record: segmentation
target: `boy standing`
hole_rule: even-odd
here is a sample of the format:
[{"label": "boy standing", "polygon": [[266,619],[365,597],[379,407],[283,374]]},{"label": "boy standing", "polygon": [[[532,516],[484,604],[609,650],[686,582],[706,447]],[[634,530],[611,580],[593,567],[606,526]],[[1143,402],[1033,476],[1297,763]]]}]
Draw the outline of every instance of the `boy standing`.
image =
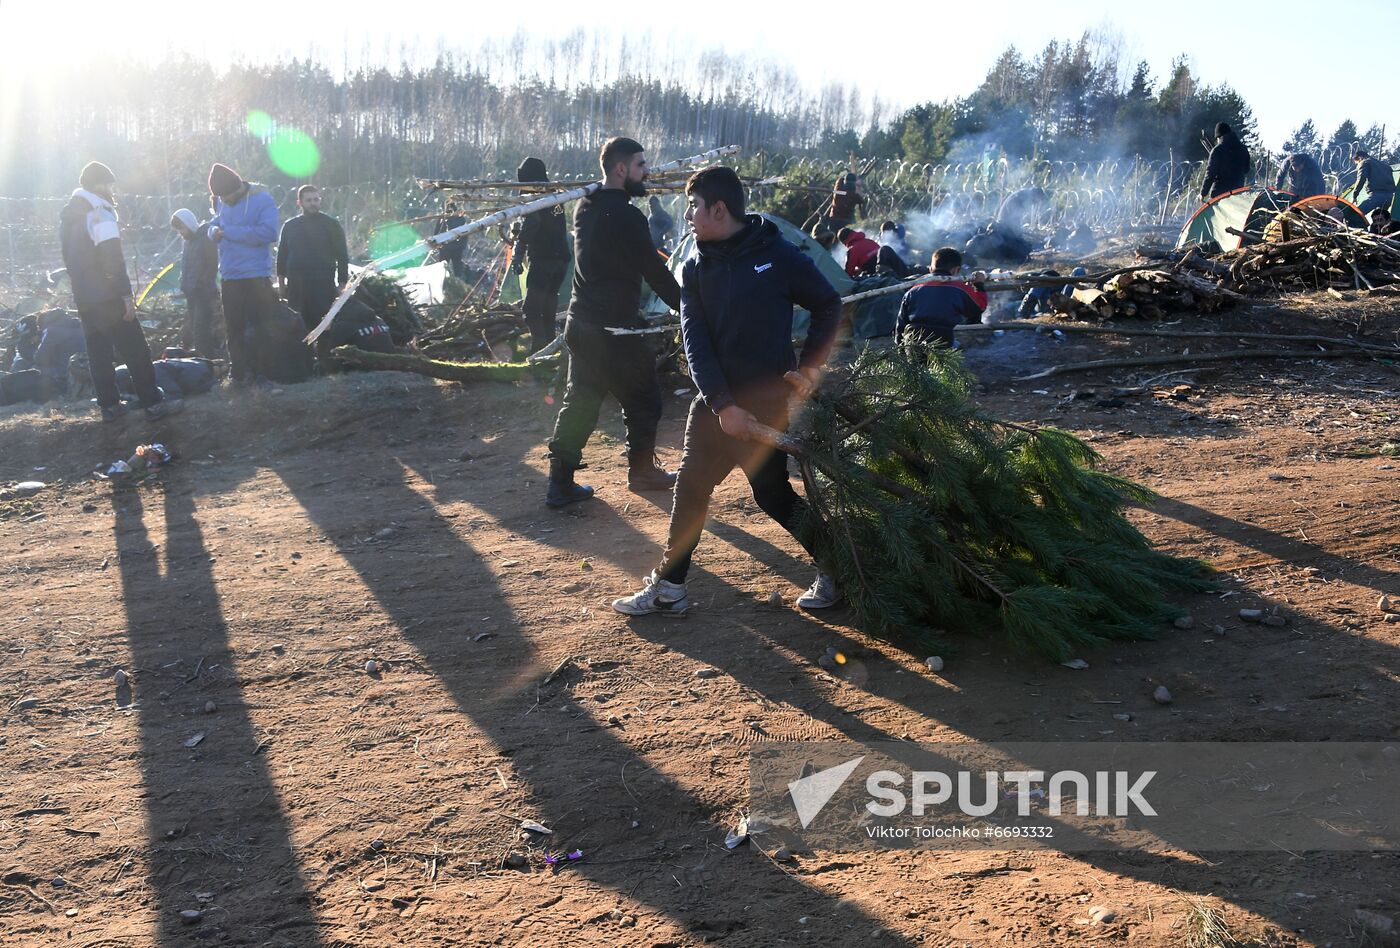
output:
[{"label": "boy standing", "polygon": [[[759,506],[811,551],[806,502],[794,491],[788,480],[787,455],[752,438],[756,422],[782,431],[787,426],[790,396],[809,397],[816,387],[836,331],[841,305],[840,297],[808,256],[782,237],[776,226],[757,215],[746,216],[743,186],[733,169],[715,166],[695,173],[688,182],[686,219],[695,230],[697,252],[682,268],[680,312],[683,342],[692,377],[701,393],[690,406],[681,465],[677,477],[666,549],[659,567],[647,578],[641,591],[613,602],[615,610],[630,615],[683,613],[689,606],[685,584],[693,550],[697,547],[712,492],[737,465],[743,469]],[[842,598],[832,578],[821,573],[797,603],[808,610],[832,606]],[[810,328],[800,359],[794,356],[791,341],[794,304],[812,312]]]}]

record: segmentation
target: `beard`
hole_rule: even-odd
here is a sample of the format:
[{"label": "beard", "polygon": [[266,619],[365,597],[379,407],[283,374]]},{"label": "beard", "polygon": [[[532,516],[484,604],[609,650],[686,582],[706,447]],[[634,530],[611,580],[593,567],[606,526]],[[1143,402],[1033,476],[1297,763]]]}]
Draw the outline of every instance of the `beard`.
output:
[{"label": "beard", "polygon": [[623,182],[623,188],[625,192],[629,197],[636,198],[646,196],[647,189],[645,180],[633,180],[629,179]]}]

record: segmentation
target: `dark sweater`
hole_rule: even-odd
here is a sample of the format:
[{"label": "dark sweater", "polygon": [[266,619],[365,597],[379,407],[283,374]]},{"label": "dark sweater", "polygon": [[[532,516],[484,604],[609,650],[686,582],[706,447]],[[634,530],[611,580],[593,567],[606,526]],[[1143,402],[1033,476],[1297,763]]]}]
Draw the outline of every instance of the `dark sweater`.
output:
[{"label": "dark sweater", "polygon": [[663,301],[674,310],[680,306],[680,288],[652,244],[646,217],[621,189],[602,189],[579,201],[574,218],[575,267],[569,313],[571,319],[596,327],[640,327],[641,280],[645,280]]},{"label": "dark sweater", "polygon": [[277,273],[279,277],[305,279],[330,279],[333,274],[337,283],[342,285],[348,281],[348,251],[344,230],[336,220],[323,213],[311,215],[302,214],[286,221],[282,228],[277,254]]},{"label": "dark sweater", "polygon": [[132,297],[132,286],[126,269],[114,211],[109,203],[96,204],[80,190],[74,194],[60,213],[60,239],[62,256],[68,272],[75,305],[82,310]]},{"label": "dark sweater", "polygon": [[[839,322],[842,299],[808,256],[782,236],[776,225],[756,215],[749,215],[745,228],[729,240],[698,243],[696,253],[683,265],[680,310],[683,342],[692,377],[707,405],[714,413],[734,403],[744,407],[783,386],[782,375],[799,367],[815,367],[824,364]],[[811,311],[811,325],[799,360],[793,353],[792,339],[794,305]]]},{"label": "dark sweater", "polygon": [[[1298,200],[1326,193],[1326,185],[1323,173],[1317,161],[1309,155],[1301,153],[1291,156],[1282,163],[1275,182],[1276,188],[1290,192]],[[1298,167],[1293,167],[1295,160]]]},{"label": "dark sweater", "polygon": [[895,329],[895,339],[903,339],[907,332],[924,339],[938,339],[951,346],[954,341],[954,328],[959,325],[979,322],[988,302],[986,292],[978,285],[960,281],[931,281],[915,284],[905,295],[901,303]]},{"label": "dark sweater", "polygon": [[563,263],[570,259],[570,254],[567,221],[563,207],[558,205],[527,215],[523,220],[517,247],[521,262],[542,263],[553,261]]},{"label": "dark sweater", "polygon": [[1210,153],[1201,192],[1202,199],[1217,196],[1244,186],[1251,164],[1250,154],[1241,141],[1234,133],[1221,137]]}]

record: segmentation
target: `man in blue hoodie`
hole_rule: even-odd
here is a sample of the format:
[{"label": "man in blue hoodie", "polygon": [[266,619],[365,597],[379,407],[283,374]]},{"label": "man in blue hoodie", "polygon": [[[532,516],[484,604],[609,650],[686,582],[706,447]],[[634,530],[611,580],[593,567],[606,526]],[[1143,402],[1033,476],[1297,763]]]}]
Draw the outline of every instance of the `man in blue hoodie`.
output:
[{"label": "man in blue hoodie", "polygon": [[[840,295],[820,273],[813,260],[781,236],[777,226],[757,215],[745,215],[744,187],[733,169],[713,166],[695,173],[687,184],[687,220],[695,231],[697,251],[682,267],[680,314],[684,349],[699,396],[691,403],[664,556],[637,594],[613,601],[614,609],[627,615],[682,614],[689,607],[685,579],[702,531],[711,494],[737,465],[745,472],[758,505],[811,552],[811,525],[806,503],[789,485],[787,455],[755,438],[755,425],[785,430],[792,397],[807,398],[815,389],[835,336],[841,308]],[[832,578],[821,572],[797,604],[810,610],[832,606],[843,597]],[[794,305],[811,311],[810,329],[799,358],[791,343]]]},{"label": "man in blue hoodie", "polygon": [[276,202],[264,186],[244,181],[232,168],[216,163],[211,168],[207,184],[213,199],[214,216],[208,224],[209,237],[217,244],[231,377],[235,385],[261,382],[257,352],[249,343],[248,334],[280,304],[273,286],[273,248],[279,237],[279,215]]},{"label": "man in blue hoodie", "polygon": [[148,417],[155,421],[182,408],[179,399],[166,399],[155,383],[149,347],[136,314],[130,279],[125,265],[115,204],[115,176],[107,166],[93,161],[82,169],[78,187],[60,213],[60,236],[62,256],[69,275],[74,300],[82,324],[96,398],[104,421],[117,421],[126,411],[115,382],[115,368],[122,360],[132,369],[134,388]]}]

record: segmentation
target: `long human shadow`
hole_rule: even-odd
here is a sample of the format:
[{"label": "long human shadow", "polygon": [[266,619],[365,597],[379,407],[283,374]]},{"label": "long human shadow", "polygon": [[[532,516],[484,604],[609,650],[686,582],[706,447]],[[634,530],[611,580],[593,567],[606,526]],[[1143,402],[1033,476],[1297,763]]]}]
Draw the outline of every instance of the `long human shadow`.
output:
[{"label": "long human shadow", "polygon": [[[655,765],[591,715],[525,714],[537,700],[550,668],[540,663],[535,643],[553,634],[554,620],[522,624],[492,570],[473,547],[408,482],[400,459],[369,445],[360,456],[361,473],[375,484],[377,509],[391,513],[417,542],[438,555],[423,561],[415,583],[405,588],[394,566],[381,557],[357,555],[342,541],[359,512],[316,486],[323,476],[313,458],[285,459],[275,471],[320,531],[334,542],[379,604],[476,727],[513,759],[517,779],[557,769],[560,748],[568,748],[569,782],[534,782],[528,786],[538,819],[553,829],[556,837],[593,854],[570,866],[595,884],[625,894],[662,913],[702,940],[740,934],[749,939],[776,939],[790,931],[793,912],[823,919],[827,934],[813,937],[815,943],[844,944],[884,924],[852,904],[748,858],[735,858],[720,845],[712,810],[695,793],[656,771]],[[496,680],[515,684],[484,688],[481,663],[462,660],[464,643],[433,629],[460,626],[454,621],[468,607],[513,617],[496,623]],[[767,909],[765,899],[735,900],[735,892],[750,892],[758,883],[782,908]],[[518,483],[534,470],[517,459],[506,477]],[[499,521],[524,516],[522,510],[495,514]],[[688,883],[679,886],[672,873],[679,873]],[[890,934],[887,943],[910,943]]]},{"label": "long human shadow", "polygon": [[1297,540],[1271,530],[1225,516],[1175,498],[1159,497],[1147,509],[1202,529],[1280,560],[1305,562],[1318,560],[1345,561],[1348,565],[1347,581],[1359,584],[1368,584],[1381,591],[1397,588],[1400,573],[1381,568],[1371,563],[1357,561],[1310,542]]},{"label": "long human shadow", "polygon": [[[169,946],[207,943],[261,945],[276,933],[306,947],[320,945],[316,918],[292,846],[287,819],[237,681],[237,668],[207,548],[196,517],[192,476],[170,472],[164,497],[165,574],[144,521],[143,491],[114,491],[115,539],[131,659],[132,689],[139,722],[148,844],[149,882],[155,893],[156,945]],[[215,714],[202,713],[211,695],[218,696]],[[184,910],[202,913],[193,925],[180,916]]]},{"label": "long human shadow", "polygon": [[[674,626],[650,616],[628,622],[632,634],[690,657],[699,663],[724,669],[740,685],[763,695],[777,696],[841,736],[852,741],[879,742],[912,766],[927,767],[928,757],[918,757],[912,744],[907,752],[900,750],[900,737],[835,702],[812,681],[804,664],[772,650],[760,651],[756,660],[747,660],[747,653],[769,645],[742,613],[731,616],[701,614],[689,622],[704,622],[703,634],[677,634]],[[1060,855],[1067,865],[1090,867],[1124,878],[1165,885],[1200,896],[1217,896],[1288,928],[1297,923],[1292,908],[1242,891],[1222,891],[1222,866],[1228,865],[1234,874],[1259,877],[1278,872],[1278,857],[1271,853],[1225,853],[1208,862],[1175,852],[1091,850]],[[594,501],[579,516],[601,549],[579,549],[580,535],[565,530],[533,538],[542,547],[570,550],[625,565],[639,556],[651,563],[659,553],[657,539],[644,535],[606,502]],[[1340,879],[1374,862],[1371,854],[1311,854],[1308,864],[1315,873],[1320,866]],[[820,626],[818,618],[810,617],[784,625],[783,633],[798,633],[782,643],[802,650],[802,643],[832,642],[832,629]],[[973,740],[990,744],[1028,737],[971,725],[960,716],[939,715]],[[481,511],[501,525],[512,529],[546,520],[549,515],[513,507],[498,514]],[[703,569],[703,554],[692,571],[693,595],[703,596],[726,585],[723,579]],[[718,520],[710,521],[701,545],[714,544],[713,534],[726,538],[750,535]],[[1056,820],[1056,834],[1063,842],[1088,841],[1084,833]],[[926,703],[883,694],[889,700],[921,716],[928,713]],[[436,496],[442,503],[465,494],[455,487],[447,487]],[[768,541],[746,544],[755,555],[766,556]],[[752,875],[735,877],[735,885],[753,886]],[[505,476],[523,476],[532,469],[522,465]],[[884,691],[872,681],[865,685],[876,695]],[[618,547],[626,547],[626,556],[616,555]],[[663,506],[651,500],[660,513]]]}]

